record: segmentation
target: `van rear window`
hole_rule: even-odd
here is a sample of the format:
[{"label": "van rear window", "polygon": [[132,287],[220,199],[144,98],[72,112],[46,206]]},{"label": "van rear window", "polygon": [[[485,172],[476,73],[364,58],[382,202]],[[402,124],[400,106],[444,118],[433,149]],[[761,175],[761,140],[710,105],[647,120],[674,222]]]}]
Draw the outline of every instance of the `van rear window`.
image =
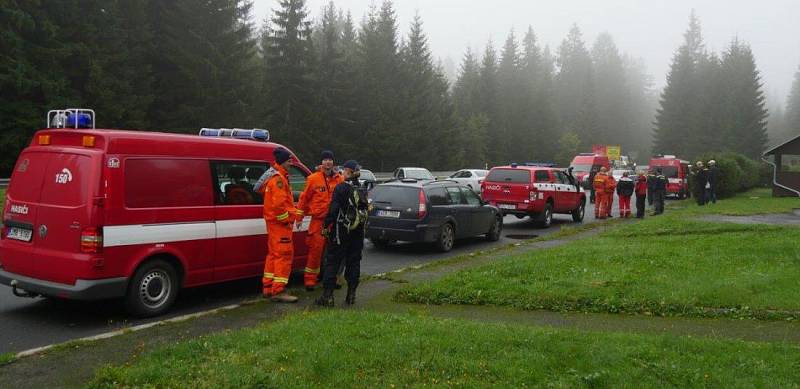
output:
[{"label": "van rear window", "polygon": [[153,208],[174,207],[213,206],[213,193],[209,163],[205,160],[159,159],[127,159],[125,163],[125,205],[130,208]]},{"label": "van rear window", "polygon": [[530,171],[525,169],[495,169],[491,170],[486,179],[486,181],[493,182],[500,182],[523,183],[530,183]]},{"label": "van rear window", "polygon": [[39,203],[63,206],[77,206],[87,204],[90,196],[99,184],[99,180],[95,175],[97,170],[92,165],[92,160],[89,156],[73,154],[53,153],[44,174],[41,195]]},{"label": "van rear window", "polygon": [[18,159],[11,178],[11,183],[8,189],[8,193],[9,197],[19,201],[32,202],[37,202],[39,201],[45,170],[50,159],[51,153],[31,152],[27,152],[20,155]]}]

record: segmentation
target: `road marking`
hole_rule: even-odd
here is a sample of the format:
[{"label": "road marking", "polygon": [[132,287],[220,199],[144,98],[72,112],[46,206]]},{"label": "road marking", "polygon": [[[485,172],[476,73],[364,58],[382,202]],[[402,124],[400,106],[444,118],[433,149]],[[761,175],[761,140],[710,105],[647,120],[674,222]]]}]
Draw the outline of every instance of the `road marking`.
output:
[{"label": "road marking", "polygon": [[19,352],[16,354],[16,358],[21,358],[35,355],[54,348],[60,345],[76,342],[88,342],[111,338],[128,333],[135,332],[163,325],[180,322],[235,309],[245,305],[249,305],[259,301],[261,299],[253,299],[251,300],[246,300],[240,303],[216,308],[209,310],[180,316],[149,323],[142,324],[96,335],[75,339],[60,343],[56,343]]}]

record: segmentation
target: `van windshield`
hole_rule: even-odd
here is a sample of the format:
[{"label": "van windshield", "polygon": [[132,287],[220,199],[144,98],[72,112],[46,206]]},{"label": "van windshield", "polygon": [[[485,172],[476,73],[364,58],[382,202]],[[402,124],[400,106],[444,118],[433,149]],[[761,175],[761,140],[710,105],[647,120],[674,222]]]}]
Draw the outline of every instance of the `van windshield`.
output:
[{"label": "van windshield", "polygon": [[577,165],[572,165],[574,173],[575,172],[579,172],[583,173],[590,172],[593,165],[589,164],[575,164]]},{"label": "van windshield", "polygon": [[[678,168],[673,166],[661,166],[660,168],[662,171],[662,175],[663,175],[667,178],[677,178],[678,176]],[[655,167],[654,166],[653,171],[655,171]]]},{"label": "van windshield", "polygon": [[530,175],[530,171],[525,169],[497,169],[490,171],[485,181],[494,182],[500,182],[523,183],[530,183],[531,180]]}]

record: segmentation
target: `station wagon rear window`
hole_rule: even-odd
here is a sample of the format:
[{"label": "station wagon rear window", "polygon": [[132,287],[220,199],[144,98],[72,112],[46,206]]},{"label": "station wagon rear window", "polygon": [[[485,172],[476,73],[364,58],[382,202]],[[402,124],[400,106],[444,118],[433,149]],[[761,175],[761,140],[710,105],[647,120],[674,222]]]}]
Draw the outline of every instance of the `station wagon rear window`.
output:
[{"label": "station wagon rear window", "polygon": [[399,208],[415,208],[419,206],[419,188],[394,186],[377,186],[370,192],[370,196],[373,202]]},{"label": "station wagon rear window", "polygon": [[529,170],[523,169],[497,169],[490,171],[485,181],[494,182],[526,183],[530,183],[530,174]]}]

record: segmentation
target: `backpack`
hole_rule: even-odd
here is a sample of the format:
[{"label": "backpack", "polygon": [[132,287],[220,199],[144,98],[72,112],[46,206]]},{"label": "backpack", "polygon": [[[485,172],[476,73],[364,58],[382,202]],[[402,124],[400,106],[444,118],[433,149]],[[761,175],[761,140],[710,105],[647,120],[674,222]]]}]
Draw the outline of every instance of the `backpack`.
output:
[{"label": "backpack", "polygon": [[368,206],[367,191],[360,186],[356,186],[348,183],[350,186],[350,192],[346,206],[340,211],[339,218],[339,222],[349,231],[353,231],[359,228],[365,228],[368,217]]}]

